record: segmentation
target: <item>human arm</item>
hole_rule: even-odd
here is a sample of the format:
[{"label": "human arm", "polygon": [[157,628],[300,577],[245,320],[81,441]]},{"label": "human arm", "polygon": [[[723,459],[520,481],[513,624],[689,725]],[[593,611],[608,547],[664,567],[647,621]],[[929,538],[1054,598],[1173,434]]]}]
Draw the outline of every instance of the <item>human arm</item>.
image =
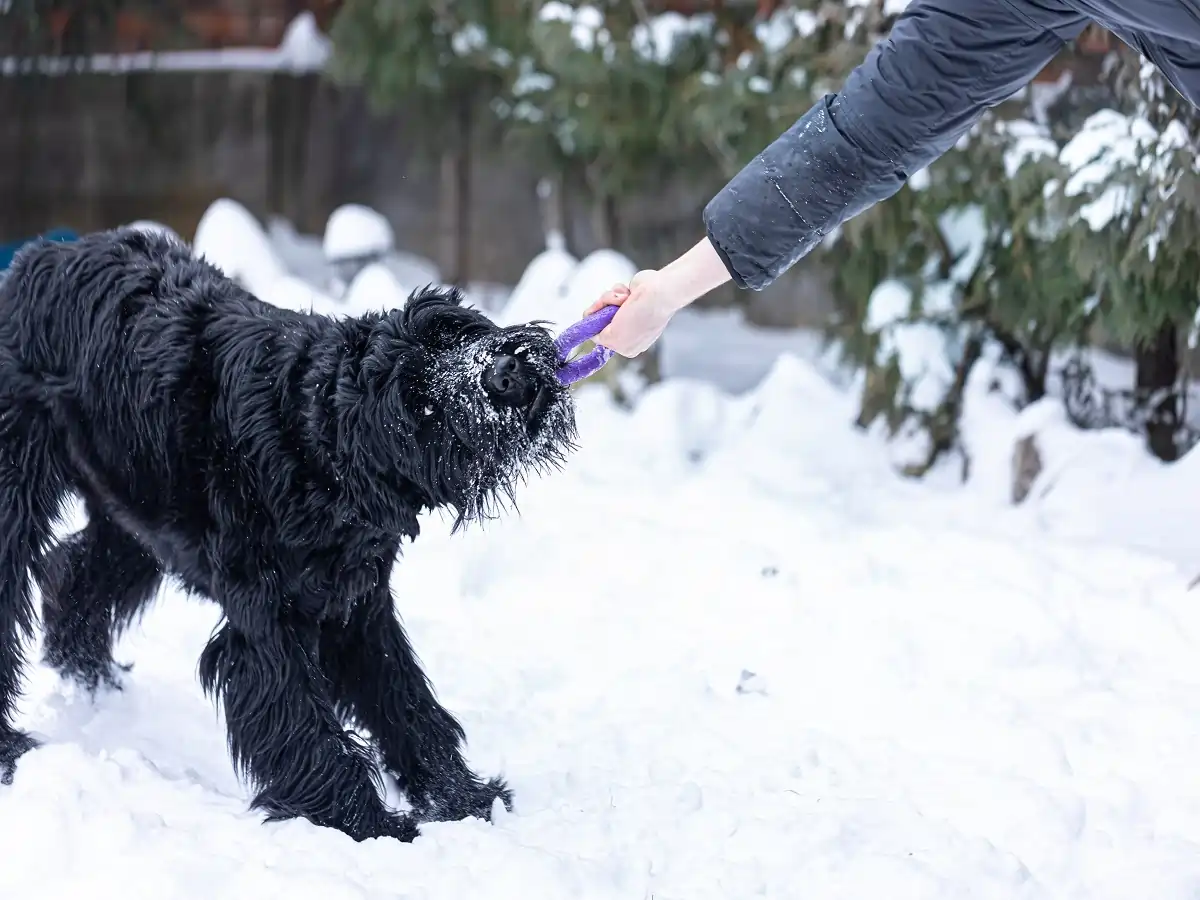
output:
[{"label": "human arm", "polygon": [[842,223],[897,192],[910,176],[942,156],[987,111],[1023,87],[1080,31],[1087,20],[1057,3],[1022,0],[913,0],[886,38],[877,44],[836,95],[827,95],[745,167],[710,202],[703,213],[707,235],[740,287],[761,290],[779,277]]},{"label": "human arm", "polygon": [[[988,110],[1027,84],[1085,24],[1086,19],[1053,0],[915,0],[836,94],[823,97],[803,117],[752,160],[709,202],[704,211],[706,238],[664,269],[644,274],[644,289],[605,294],[607,301],[625,305],[596,340],[626,356],[636,355],[653,343],[674,313],[731,278],[739,287],[760,290],[767,287],[843,222],[896,193],[909,177],[942,155]],[[714,260],[719,260],[726,277],[715,275]]]}]

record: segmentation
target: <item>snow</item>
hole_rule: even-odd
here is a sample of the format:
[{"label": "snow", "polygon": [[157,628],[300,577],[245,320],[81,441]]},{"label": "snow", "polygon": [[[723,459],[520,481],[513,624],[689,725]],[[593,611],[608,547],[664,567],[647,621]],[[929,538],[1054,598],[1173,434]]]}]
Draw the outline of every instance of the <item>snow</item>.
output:
[{"label": "snow", "polygon": [[579,263],[571,254],[560,248],[548,248],[533,259],[526,269],[505,305],[494,317],[497,323],[505,326],[535,321],[562,321],[564,309],[562,302],[568,280]]},{"label": "snow", "polygon": [[[802,898],[986,898],[990,900],[1184,900],[1200,891],[1200,782],[1191,776],[1200,748],[1200,610],[1186,584],[1200,569],[1193,519],[1200,482],[1200,454],[1168,467],[1152,460],[1130,434],[1074,431],[1053,398],[1016,413],[994,392],[984,365],[969,382],[963,421],[972,479],[897,479],[881,440],[852,428],[858,395],[831,383],[815,343],[746,328],[733,313],[686,312],[663,336],[666,379],[622,409],[598,386],[576,391],[581,446],[563,471],[530,481],[513,516],[451,536],[448,518],[431,515],[392,573],[397,608],[441,698],[465,723],[471,765],[510,778],[516,808],[490,825],[476,820],[429,825],[414,843],[356,842],[299,820],[267,827],[252,813],[226,753],[222,720],[196,684],[196,662],[218,614],[172,586],[118,645],[118,659],[135,663],[124,692],[90,699],[33,665],[18,720],[46,741],[20,761],[13,786],[0,788],[0,896],[167,898],[402,897],[425,900]],[[513,294],[572,320],[585,292],[579,263],[548,249]],[[1033,433],[1047,467],[1022,506],[1008,504],[1012,446]],[[895,282],[871,298],[877,326],[901,320],[913,299]],[[590,262],[594,291],[623,265],[613,254]],[[215,223],[256,235],[228,205]],[[76,508],[60,530],[81,524]],[[300,296],[301,278],[281,277]]]},{"label": "snow", "polygon": [[192,240],[193,253],[221,269],[225,274],[241,283],[248,291],[257,295],[268,292],[273,284],[288,274],[275,252],[262,225],[244,206],[229,198],[220,198],[212,204],[201,217]]},{"label": "snow", "polygon": [[755,28],[755,36],[767,54],[777,54],[796,38],[808,38],[816,32],[822,22],[815,13],[809,10],[793,9],[785,6],[776,10],[764,21],[757,24]]},{"label": "snow", "polygon": [[303,71],[320,71],[325,67],[332,53],[332,43],[328,37],[321,33],[314,15],[310,12],[306,11],[297,15],[289,24],[278,49],[279,68],[285,68]]},{"label": "snow", "polygon": [[1055,159],[1059,154],[1059,146],[1050,136],[1047,128],[1026,120],[1015,120],[996,124],[998,128],[1002,129],[1011,142],[1004,155],[1004,165],[1007,178],[1013,179],[1022,166],[1031,161],[1046,158]]},{"label": "snow", "polygon": [[[685,379],[656,386],[627,414],[594,389],[580,392],[582,448],[565,471],[536,481],[522,494],[523,515],[454,537],[436,520],[395,569],[398,607],[444,701],[465,719],[473,764],[511,777],[517,808],[490,826],[477,821],[431,825],[413,845],[352,841],[301,822],[260,826],[227,762],[219,720],[195,684],[195,661],[217,615],[171,591],[120,645],[120,657],[136,662],[125,692],[89,702],[35,668],[22,719],[49,743],[23,760],[0,814],[6,849],[0,892],[132,897],[294,896],[462,898],[803,896],[807,897],[1188,898],[1200,884],[1200,788],[1187,776],[1199,747],[1200,614],[1169,561],[1095,532],[1096,507],[1136,512],[1148,538],[1161,531],[1156,503],[1180,514],[1200,484],[1195,459],[1172,469],[1136,466],[1131,448],[1095,447],[1099,469],[1075,485],[1060,478],[1047,499],[1014,511],[979,488],[951,495],[896,480],[873,441],[847,427],[853,403],[802,359],[782,357],[754,392],[737,398]],[[597,538],[619,533],[620,554],[598,568]],[[1100,491],[1091,482],[1122,458],[1127,468]],[[1020,432],[1016,416],[992,424]]]},{"label": "snow", "polygon": [[957,261],[951,266],[950,280],[960,286],[966,285],[975,273],[983,257],[987,238],[987,220],[984,208],[978,204],[968,204],[946,211],[939,219],[939,226],[950,252]]},{"label": "snow", "polygon": [[1107,109],[1091,114],[1077,134],[1060,150],[1059,159],[1072,173],[1063,188],[1068,196],[1099,194],[1080,210],[1080,215],[1093,231],[1098,231],[1129,214],[1136,195],[1132,188],[1118,183],[1108,184],[1109,180],[1124,170],[1133,170],[1150,176],[1158,182],[1160,195],[1167,196],[1173,188],[1171,174],[1171,154],[1191,143],[1186,127],[1178,121],[1169,122],[1160,133],[1146,118],[1125,115],[1114,110]]},{"label": "snow", "polygon": [[714,23],[713,17],[709,14],[685,16],[676,12],[667,12],[649,18],[647,22],[635,25],[630,34],[631,45],[638,55],[659,65],[668,65],[674,58],[680,44],[694,34],[704,34],[710,32]]},{"label": "snow", "polygon": [[451,38],[451,46],[456,55],[467,56],[486,49],[488,45],[488,36],[486,30],[476,23],[470,23],[454,33]]},{"label": "snow", "polygon": [[941,404],[954,377],[954,370],[950,362],[951,350],[945,329],[931,322],[916,321],[903,323],[885,330],[880,343],[880,355],[884,358],[893,357],[898,364],[900,375],[907,388],[906,401],[913,409],[931,413]]},{"label": "snow", "polygon": [[877,332],[904,319],[910,314],[913,302],[913,293],[910,287],[897,279],[888,279],[876,286],[868,300],[868,305],[863,327],[868,333]]},{"label": "snow", "polygon": [[[584,310],[602,294],[613,286],[628,285],[638,271],[637,267],[627,256],[610,249],[598,249],[583,258],[564,286],[564,297],[562,309],[566,311],[568,317],[562,324],[569,324],[579,318]],[[561,311],[557,320],[562,321]]]},{"label": "snow", "polygon": [[[202,216],[191,245],[194,253],[212,262],[262,300],[286,308],[341,317],[376,310],[402,307],[411,291],[442,282],[436,266],[421,257],[393,249],[391,228],[383,217],[365,206],[343,206],[331,216],[323,239],[301,234],[285,221],[273,219],[266,228],[242,205],[227,197],[216,200]],[[331,263],[350,258],[377,257],[354,273],[349,285],[343,285]],[[497,302],[496,286],[479,285],[468,288],[468,300],[485,309]],[[154,227],[154,223],[142,223],[143,227]]]},{"label": "snow", "polygon": [[[902,399],[914,410],[932,412],[940,405],[955,374],[950,361],[955,351],[945,326],[935,322],[913,317],[914,293],[909,286],[894,278],[879,283],[870,296],[863,327],[867,333],[879,335],[875,361],[882,368],[894,361],[906,386],[906,394]],[[954,286],[949,283],[928,285],[922,296],[922,313],[932,316],[945,311],[953,296],[948,289]],[[908,448],[901,448],[902,456]]]},{"label": "snow", "polygon": [[605,46],[611,39],[604,27],[604,14],[595,6],[586,3],[576,8],[559,0],[550,0],[541,6],[539,13],[539,20],[545,22],[561,22],[571,25],[571,38],[579,49],[590,52],[598,46]]},{"label": "snow", "polygon": [[93,72],[116,73],[140,71],[215,71],[235,70],[290,71],[298,74],[323,71],[331,54],[331,41],[321,33],[311,12],[303,12],[290,22],[278,48],[230,47],[213,50],[188,50],[90,55],[87,59],[60,56],[32,57],[0,57],[0,76],[35,70],[43,74],[60,75],[74,71],[83,63]]},{"label": "snow", "polygon": [[341,304],[349,315],[359,315],[369,311],[381,311],[403,307],[412,288],[406,289],[395,276],[390,268],[380,263],[372,263],[362,269],[355,277],[341,300]]},{"label": "snow", "polygon": [[379,255],[390,252],[395,246],[394,232],[388,220],[380,213],[364,205],[358,204],[344,204],[333,211],[327,221],[324,236],[323,249],[327,259],[334,261]]},{"label": "snow", "polygon": [[346,311],[337,301],[308,282],[291,274],[286,274],[274,280],[256,294],[259,299],[277,306],[302,312],[339,315]]}]

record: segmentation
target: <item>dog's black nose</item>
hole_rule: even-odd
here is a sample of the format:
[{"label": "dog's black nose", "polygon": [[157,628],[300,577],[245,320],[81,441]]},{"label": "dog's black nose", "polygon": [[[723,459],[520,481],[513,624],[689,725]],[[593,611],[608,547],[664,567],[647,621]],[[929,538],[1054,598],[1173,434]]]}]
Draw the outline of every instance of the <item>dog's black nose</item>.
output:
[{"label": "dog's black nose", "polygon": [[497,356],[485,375],[485,386],[491,396],[499,402],[511,405],[518,405],[530,402],[536,392],[531,375],[524,361],[519,357],[505,354]]}]

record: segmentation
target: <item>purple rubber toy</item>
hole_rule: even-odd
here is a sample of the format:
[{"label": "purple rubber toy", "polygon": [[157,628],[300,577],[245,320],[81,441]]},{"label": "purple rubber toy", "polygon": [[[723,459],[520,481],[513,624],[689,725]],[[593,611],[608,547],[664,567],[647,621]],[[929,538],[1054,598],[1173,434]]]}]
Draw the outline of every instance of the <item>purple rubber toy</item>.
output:
[{"label": "purple rubber toy", "polygon": [[611,349],[598,345],[587,354],[568,363],[567,358],[572,350],[599,334],[611,321],[619,307],[611,304],[564,329],[554,342],[562,362],[558,371],[558,377],[565,384],[569,385],[593,374],[605,365],[615,353]]}]

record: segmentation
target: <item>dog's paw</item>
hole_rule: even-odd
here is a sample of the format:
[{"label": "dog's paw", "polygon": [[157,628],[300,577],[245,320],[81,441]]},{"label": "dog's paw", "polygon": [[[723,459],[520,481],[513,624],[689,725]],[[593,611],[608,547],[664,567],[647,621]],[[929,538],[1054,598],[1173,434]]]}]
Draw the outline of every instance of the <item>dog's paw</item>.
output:
[{"label": "dog's paw", "polygon": [[393,815],[391,826],[388,833],[380,836],[389,837],[408,843],[416,839],[420,835],[419,827],[412,816],[402,815]]},{"label": "dog's paw", "polygon": [[491,822],[495,800],[500,800],[506,811],[512,812],[512,793],[503,779],[496,777],[484,783],[475,780],[454,786],[435,796],[427,796],[422,801],[413,804],[420,821],[455,821],[472,817]]},{"label": "dog's paw", "polygon": [[495,776],[486,783],[484,790],[491,798],[488,803],[488,814],[484,817],[491,822],[491,813],[494,808],[494,800],[500,799],[506,812],[512,812],[512,792],[504,780]]},{"label": "dog's paw", "polygon": [[132,671],[133,667],[132,663],[123,664],[114,662],[101,674],[100,684],[104,687],[108,689],[120,692],[125,690],[126,685],[126,680],[125,676]]},{"label": "dog's paw", "polygon": [[415,819],[411,815],[400,813],[384,814],[369,823],[362,823],[358,828],[342,829],[356,841],[362,841],[377,838],[389,838],[398,840],[406,843],[411,842],[419,836],[419,827]]},{"label": "dog's paw", "polygon": [[119,664],[115,662],[71,666],[67,666],[59,669],[60,677],[76,684],[93,700],[98,696],[110,692],[119,693],[124,691],[126,686],[125,676],[133,669],[133,664]]},{"label": "dog's paw", "polygon": [[20,757],[39,746],[38,742],[27,733],[16,731],[0,731],[0,784],[11,785],[13,781],[16,764]]}]

